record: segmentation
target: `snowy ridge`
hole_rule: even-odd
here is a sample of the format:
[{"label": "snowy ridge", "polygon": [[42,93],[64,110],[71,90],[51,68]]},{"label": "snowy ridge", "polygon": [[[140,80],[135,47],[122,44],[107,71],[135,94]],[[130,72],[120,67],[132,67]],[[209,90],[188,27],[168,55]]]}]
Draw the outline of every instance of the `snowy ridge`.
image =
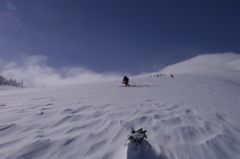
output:
[{"label": "snowy ridge", "polygon": [[[135,87],[118,87],[122,80],[112,82],[44,88],[35,88],[0,91],[0,158],[5,159],[92,159],[144,159],[196,159],[237,159],[240,155],[240,118],[239,114],[240,110],[240,82],[239,84],[240,75],[233,71],[223,76],[218,72],[202,75],[174,75],[174,79],[168,76],[157,78],[152,77],[130,78],[134,83],[129,82]],[[140,148],[130,144],[124,146],[132,128],[142,128],[147,130],[148,142],[152,145],[151,149],[144,144]]]}]

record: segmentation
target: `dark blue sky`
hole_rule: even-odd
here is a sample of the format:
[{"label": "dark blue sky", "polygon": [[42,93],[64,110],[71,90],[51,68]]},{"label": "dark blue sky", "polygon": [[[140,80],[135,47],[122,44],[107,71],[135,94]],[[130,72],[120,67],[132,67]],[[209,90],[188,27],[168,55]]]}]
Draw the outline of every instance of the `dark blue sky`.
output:
[{"label": "dark blue sky", "polygon": [[240,53],[240,0],[127,0],[0,0],[0,59],[7,61],[17,60],[23,55],[43,55],[48,57],[48,65],[57,68],[68,66],[83,66],[94,71],[99,72],[113,71],[120,72],[127,72],[134,74],[156,71],[166,66],[195,56],[199,54],[212,53],[219,53],[231,51],[236,53]]}]

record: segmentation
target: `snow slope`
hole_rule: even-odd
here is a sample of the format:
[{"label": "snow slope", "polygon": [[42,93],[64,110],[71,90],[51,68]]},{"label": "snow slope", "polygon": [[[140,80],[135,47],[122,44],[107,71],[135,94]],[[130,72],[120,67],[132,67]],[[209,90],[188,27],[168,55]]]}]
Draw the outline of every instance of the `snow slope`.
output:
[{"label": "snow slope", "polygon": [[[174,79],[169,76],[163,76],[159,78],[145,76],[147,77],[130,78],[132,87],[119,87],[121,80],[117,81],[67,86],[40,88],[14,89],[0,89],[0,159],[7,159],[126,159],[235,159],[240,158],[240,82],[240,72],[233,70],[228,70],[228,72],[215,72],[210,74],[188,75],[184,74],[174,75]],[[148,141],[152,146],[151,148],[145,144],[141,146],[136,146],[130,143],[125,144],[127,139],[130,134],[131,128],[137,129],[142,128],[147,131]]]}]

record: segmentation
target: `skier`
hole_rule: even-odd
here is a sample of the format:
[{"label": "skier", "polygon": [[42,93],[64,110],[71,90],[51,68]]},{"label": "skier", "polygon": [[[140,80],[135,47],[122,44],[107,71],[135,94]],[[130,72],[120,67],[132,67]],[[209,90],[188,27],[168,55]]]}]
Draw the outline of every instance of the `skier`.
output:
[{"label": "skier", "polygon": [[124,82],[125,86],[131,86],[127,83],[129,83],[129,78],[126,76],[123,77],[122,85]]}]

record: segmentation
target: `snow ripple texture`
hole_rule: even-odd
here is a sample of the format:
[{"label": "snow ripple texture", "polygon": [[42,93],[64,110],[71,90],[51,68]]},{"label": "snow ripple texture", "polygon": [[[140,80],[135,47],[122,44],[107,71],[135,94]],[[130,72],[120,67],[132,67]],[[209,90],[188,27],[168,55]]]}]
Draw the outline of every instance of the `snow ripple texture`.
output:
[{"label": "snow ripple texture", "polygon": [[[240,155],[240,118],[239,114],[240,110],[240,87],[239,76],[225,76],[225,80],[217,76],[187,75],[175,75],[173,79],[169,76],[159,77],[146,77],[131,79],[135,82],[133,87],[119,87],[119,81],[112,82],[69,86],[42,88],[12,89],[0,89],[0,158],[3,159],[150,159],[237,159]],[[147,131],[148,141],[152,146],[150,149],[144,142],[140,148],[130,144],[124,145],[132,128],[142,128]]]}]

